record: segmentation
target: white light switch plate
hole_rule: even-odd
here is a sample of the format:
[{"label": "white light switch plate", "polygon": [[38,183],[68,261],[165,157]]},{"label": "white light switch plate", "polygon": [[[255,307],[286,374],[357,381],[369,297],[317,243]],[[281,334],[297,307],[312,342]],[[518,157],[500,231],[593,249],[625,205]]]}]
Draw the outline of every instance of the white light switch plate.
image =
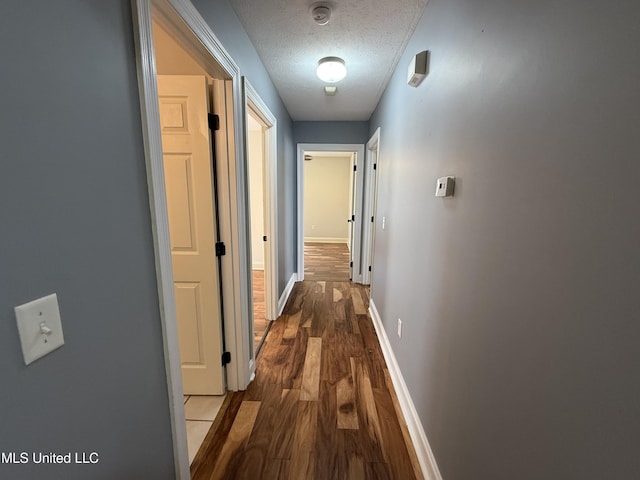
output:
[{"label": "white light switch plate", "polygon": [[25,364],[27,365],[65,344],[56,293],[19,306],[15,307],[18,328]]}]

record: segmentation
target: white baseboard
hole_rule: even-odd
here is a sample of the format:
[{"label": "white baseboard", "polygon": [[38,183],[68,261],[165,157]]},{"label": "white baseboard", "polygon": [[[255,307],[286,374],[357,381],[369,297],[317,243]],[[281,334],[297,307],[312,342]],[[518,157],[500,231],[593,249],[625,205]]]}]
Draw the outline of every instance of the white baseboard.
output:
[{"label": "white baseboard", "polygon": [[291,293],[292,289],[294,285],[297,280],[297,274],[293,273],[288,282],[283,292],[278,301],[278,307],[277,316],[279,317],[282,313],[282,312]]},{"label": "white baseboard", "polygon": [[426,480],[443,480],[441,476],[424,430],[392,349],[381,319],[373,300],[371,298],[369,311],[382,348],[383,353],[399,402],[410,435],[424,476]]},{"label": "white baseboard", "polygon": [[342,243],[347,244],[348,242],[348,238],[326,237],[304,237],[304,242],[319,243]]},{"label": "white baseboard", "polygon": [[264,271],[265,267],[264,263],[253,263],[252,266],[252,270],[255,270]]}]

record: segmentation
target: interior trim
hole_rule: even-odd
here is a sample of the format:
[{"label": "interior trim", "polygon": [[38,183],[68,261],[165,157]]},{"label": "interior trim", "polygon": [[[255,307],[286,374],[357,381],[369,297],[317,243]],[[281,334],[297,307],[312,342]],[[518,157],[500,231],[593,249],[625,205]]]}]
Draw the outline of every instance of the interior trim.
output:
[{"label": "interior trim", "polygon": [[403,377],[382,322],[381,318],[372,298],[369,310],[396,393],[405,420],[424,476],[426,480],[442,480],[436,461],[430,446],[425,432]]},{"label": "interior trim", "polygon": [[[297,218],[298,225],[296,242],[297,248],[297,269],[299,282],[304,280],[304,156],[304,151],[325,152],[355,152],[355,164],[362,173],[365,159],[365,144],[316,144],[298,143],[297,148]],[[356,188],[354,192],[356,207],[355,211],[356,223],[360,227],[355,228],[351,248],[353,263],[352,272],[352,281],[356,283],[362,283],[362,268],[361,264],[362,253],[363,196],[364,176],[361,174],[357,176]]]},{"label": "interior trim", "polygon": [[277,120],[250,82],[246,77],[242,77],[245,99],[245,121],[249,110],[255,115],[259,117],[261,122],[265,125],[264,140],[264,157],[263,162],[266,175],[264,181],[265,195],[268,212],[267,229],[267,245],[269,253],[265,259],[265,264],[269,279],[265,283],[266,312],[269,320],[276,320],[277,314],[278,260],[277,195]]},{"label": "interior trim", "polygon": [[293,287],[295,283],[298,279],[298,275],[295,273],[293,273],[288,281],[282,294],[279,299],[278,303],[278,307],[277,316],[281,315],[288,300],[292,291]]},{"label": "interior trim", "polygon": [[[378,180],[381,171],[380,150],[380,127],[378,127],[366,145],[365,168],[365,181],[363,207],[363,214],[365,219],[374,218],[377,223],[377,202]],[[363,268],[363,284],[367,285],[371,285],[373,276],[373,271],[375,268],[373,255],[375,246],[375,229],[376,223],[372,223],[363,229],[363,239],[362,258],[364,263]],[[375,171],[373,168],[374,161],[377,164]],[[368,262],[371,270],[367,266]]]},{"label": "interior trim", "polygon": [[217,63],[227,78],[225,92],[227,104],[228,156],[227,162],[220,162],[224,180],[219,185],[221,216],[220,235],[227,245],[227,255],[222,263],[223,298],[225,307],[225,338],[227,350],[231,352],[233,361],[227,366],[227,388],[231,390],[243,390],[251,380],[255,369],[249,321],[249,293],[250,271],[247,256],[243,254],[248,248],[247,228],[248,219],[246,202],[243,133],[243,125],[239,116],[243,103],[239,69],[189,0],[131,0],[144,148],[151,215],[161,322],[176,478],[180,480],[190,478],[181,368],[173,280],[160,124],[152,18],[161,19],[165,25],[170,24],[186,47],[208,66]]}]

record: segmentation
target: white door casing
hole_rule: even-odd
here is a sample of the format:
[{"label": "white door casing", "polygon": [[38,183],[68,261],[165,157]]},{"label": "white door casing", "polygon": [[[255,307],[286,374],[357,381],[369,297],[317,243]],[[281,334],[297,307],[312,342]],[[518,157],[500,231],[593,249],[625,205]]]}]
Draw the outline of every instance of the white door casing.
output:
[{"label": "white door casing", "polygon": [[[364,144],[297,144],[297,207],[298,215],[297,248],[298,252],[297,259],[297,277],[300,281],[304,279],[304,156],[304,151],[323,152],[355,152],[356,174],[362,171],[365,148]],[[352,225],[353,229],[351,256],[353,262],[352,275],[352,282],[362,283],[363,276],[361,251],[362,247],[363,203],[363,174],[355,175],[353,198],[355,206],[355,224]]]},{"label": "white door casing", "polygon": [[277,274],[278,262],[277,208],[276,198],[277,192],[277,122],[275,117],[248,80],[244,76],[242,80],[244,97],[244,116],[245,122],[249,111],[264,127],[263,133],[264,137],[263,154],[264,232],[267,239],[264,243],[265,253],[265,314],[268,320],[275,320],[278,316],[278,278]]},{"label": "white door casing", "polygon": [[252,377],[255,366],[247,324],[249,304],[248,298],[246,254],[247,243],[246,226],[246,206],[244,202],[244,187],[246,180],[243,164],[242,121],[234,112],[242,112],[242,95],[239,68],[189,0],[131,0],[145,160],[152,225],[160,317],[168,392],[176,479],[190,479],[181,371],[166,198],[153,36],[152,19],[161,20],[163,28],[180,41],[183,48],[215,78],[225,78],[229,86],[224,90],[226,104],[230,114],[222,129],[228,130],[227,155],[219,169],[223,174],[223,182],[219,183],[218,197],[221,214],[220,235],[227,245],[227,253],[222,263],[226,349],[231,352],[232,360],[227,366],[227,388],[232,391],[245,389]]},{"label": "white door casing", "polygon": [[349,201],[349,210],[350,216],[347,221],[349,221],[348,240],[350,267],[350,278],[354,279],[354,270],[356,263],[355,254],[356,250],[356,229],[358,225],[356,218],[357,205],[356,201],[358,188],[357,184],[359,175],[357,169],[357,155],[354,151],[351,155],[350,172]]},{"label": "white door casing", "polygon": [[378,220],[377,215],[377,200],[378,178],[380,170],[380,161],[379,157],[380,145],[380,129],[378,127],[366,145],[365,178],[364,207],[365,227],[363,233],[363,268],[364,272],[363,279],[363,284],[367,285],[371,285],[373,275],[374,263],[375,233],[375,225]]},{"label": "white door casing", "polygon": [[224,374],[222,364],[222,322],[219,293],[220,281],[215,250],[216,234],[211,143],[207,117],[208,111],[207,79],[203,76],[174,76],[160,75],[158,79],[159,104],[173,272],[184,393],[196,395],[219,395],[225,392]]}]

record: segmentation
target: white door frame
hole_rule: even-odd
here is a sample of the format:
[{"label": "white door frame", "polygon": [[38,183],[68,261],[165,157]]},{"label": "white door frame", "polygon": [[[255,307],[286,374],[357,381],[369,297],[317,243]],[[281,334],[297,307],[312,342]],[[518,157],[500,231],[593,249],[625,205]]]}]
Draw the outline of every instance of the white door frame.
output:
[{"label": "white door frame", "polygon": [[[304,151],[347,152],[356,152],[356,164],[360,174],[364,161],[365,144],[297,144],[297,221],[298,225],[297,240],[297,276],[300,281],[304,279]],[[352,249],[354,252],[352,256],[354,264],[352,278],[353,282],[362,283],[361,261],[362,257],[362,227],[363,213],[362,209],[363,189],[363,175],[359,174],[357,178],[356,190],[354,194],[356,203],[356,226],[354,233]]]},{"label": "white door frame", "polygon": [[246,200],[246,172],[244,165],[243,123],[240,114],[244,109],[239,69],[192,4],[187,0],[132,0],[133,21],[145,155],[156,264],[156,270],[173,442],[176,479],[190,479],[175,303],[161,138],[152,25],[152,17],[161,19],[163,26],[170,25],[172,33],[185,49],[204,66],[207,71],[223,72],[230,84],[227,90],[227,111],[233,113],[221,130],[227,135],[227,162],[219,162],[218,196],[221,215],[220,234],[227,246],[227,255],[223,258],[221,279],[223,283],[224,319],[226,349],[231,352],[232,360],[227,367],[227,389],[242,390],[248,385],[255,370],[255,359],[252,354],[249,318],[249,285],[247,253],[248,245],[248,220]]},{"label": "white door frame", "polygon": [[[378,127],[366,145],[365,173],[364,204],[364,216],[367,226],[363,231],[363,247],[362,252],[363,264],[363,284],[367,285],[371,285],[373,274],[374,265],[373,261],[375,242],[375,225],[377,200],[378,178],[380,170],[379,160],[380,144],[380,128]],[[373,223],[370,219],[374,219]],[[370,271],[368,267],[372,267]]]},{"label": "white door frame", "polygon": [[[246,116],[251,112],[264,127],[264,154],[263,158],[265,199],[266,217],[267,254],[265,258],[265,311],[268,320],[273,321],[278,317],[277,308],[278,262],[277,211],[277,121],[275,117],[246,77],[242,77],[244,97],[244,112],[243,119],[246,123]],[[248,156],[248,144],[245,142],[245,152]],[[245,132],[249,131],[245,125]]]}]

